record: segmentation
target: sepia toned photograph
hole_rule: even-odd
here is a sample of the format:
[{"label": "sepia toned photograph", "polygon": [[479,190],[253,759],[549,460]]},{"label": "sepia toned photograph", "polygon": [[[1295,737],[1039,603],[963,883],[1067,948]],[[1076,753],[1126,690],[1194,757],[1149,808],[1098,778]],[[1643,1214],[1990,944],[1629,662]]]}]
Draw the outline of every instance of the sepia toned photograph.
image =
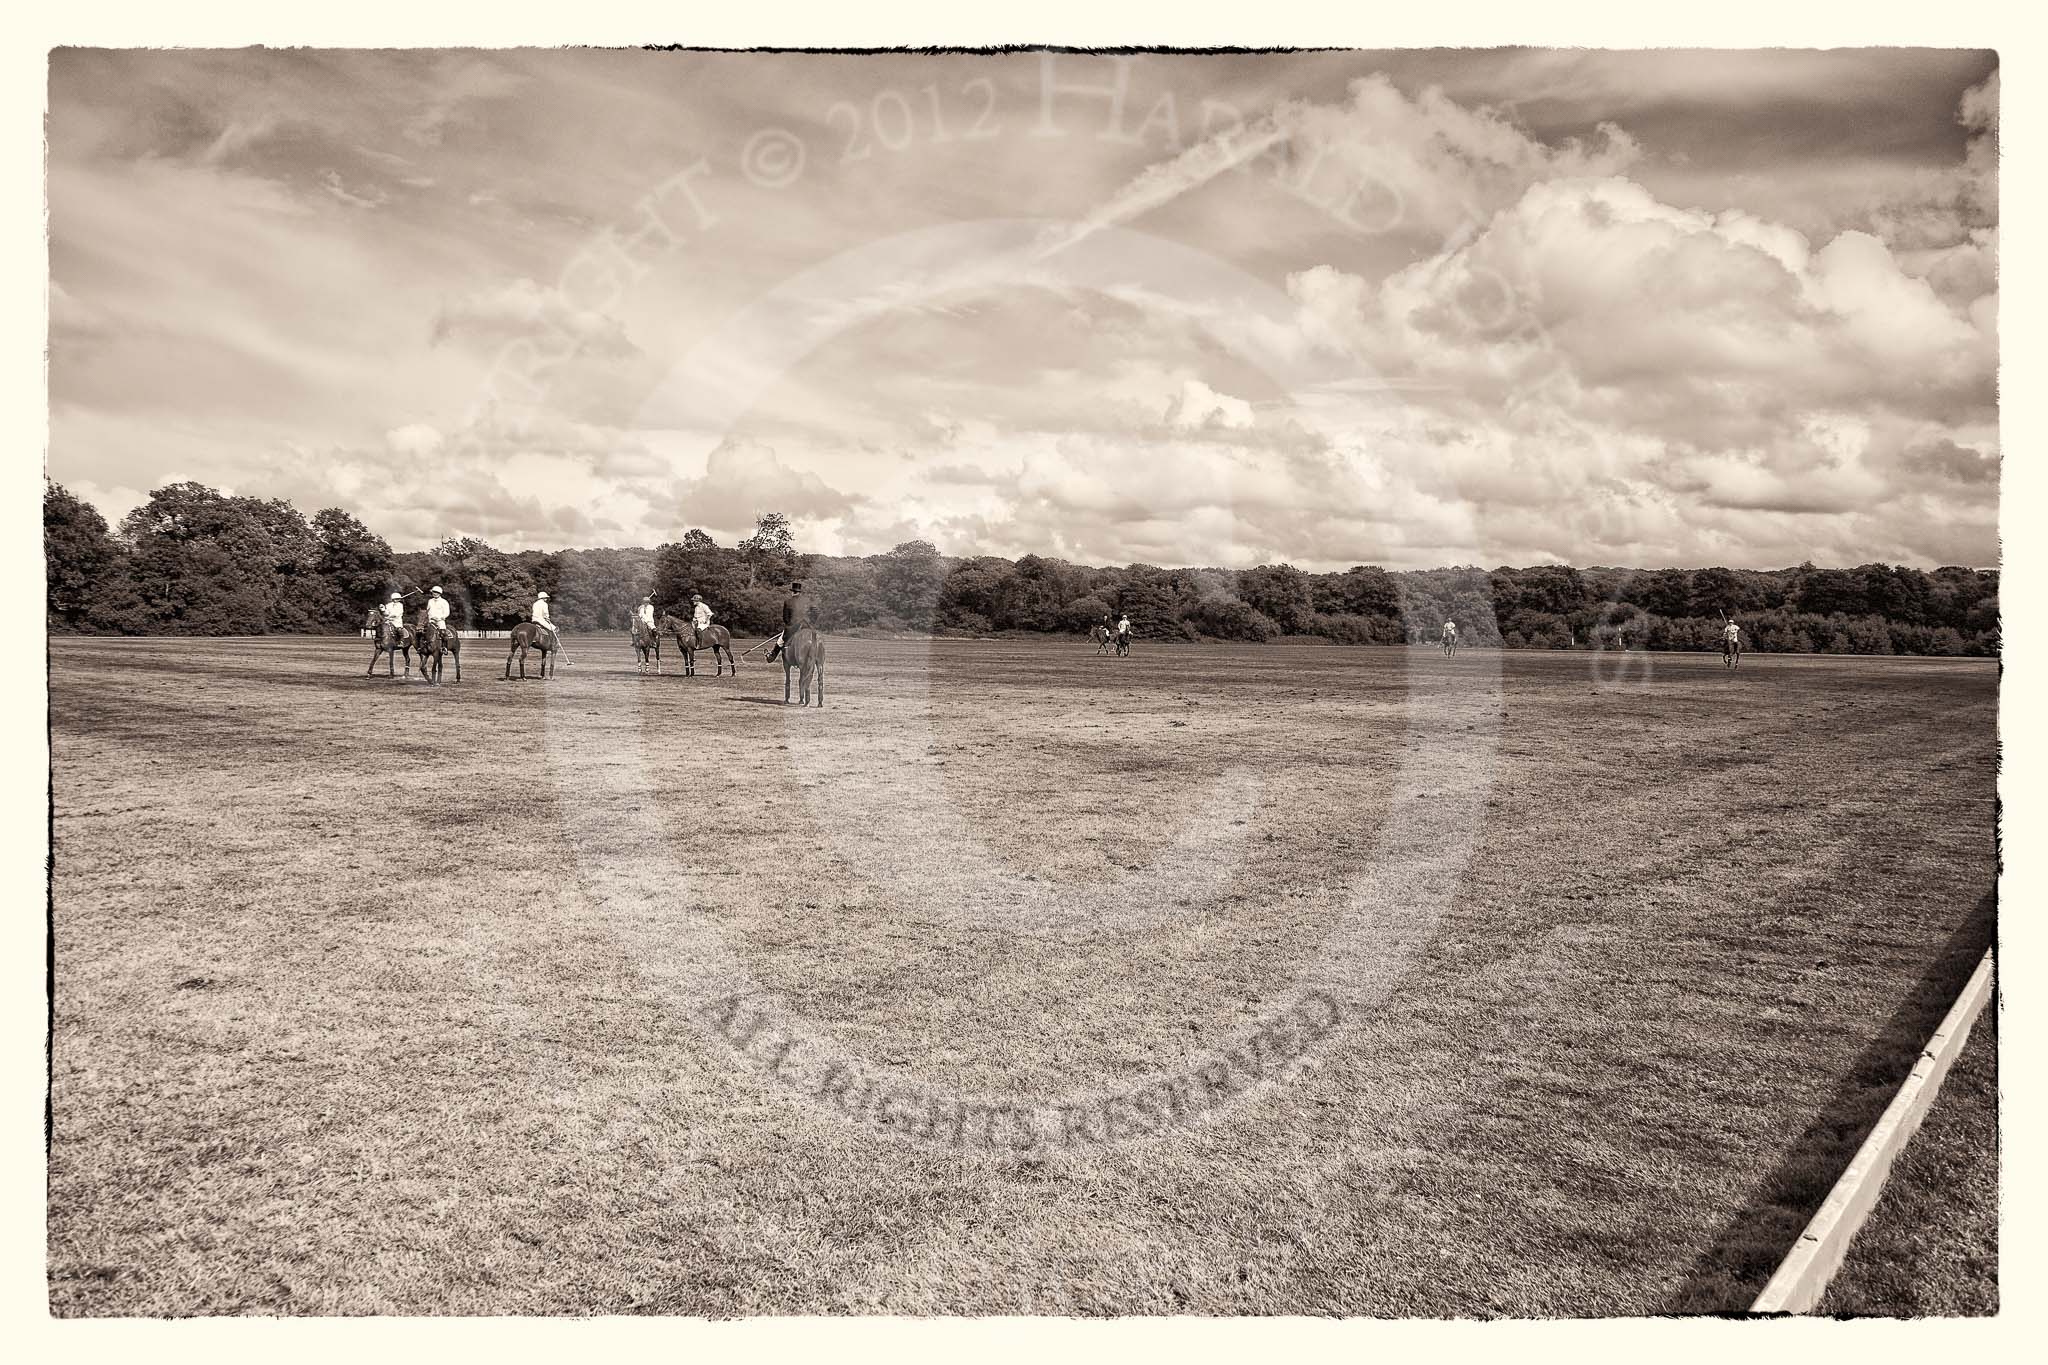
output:
[{"label": "sepia toned photograph", "polygon": [[2000,54],[1976,47],[705,47],[59,47],[46,55],[47,448],[42,452],[48,743],[47,1313],[55,1318],[377,1317],[1610,1319],[1995,1317],[2000,1314]]}]

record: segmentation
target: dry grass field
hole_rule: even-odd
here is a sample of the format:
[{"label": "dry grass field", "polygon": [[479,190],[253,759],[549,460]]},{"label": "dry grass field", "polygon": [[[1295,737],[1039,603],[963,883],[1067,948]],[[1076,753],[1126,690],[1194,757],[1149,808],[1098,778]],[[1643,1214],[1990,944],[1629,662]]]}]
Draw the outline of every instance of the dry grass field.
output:
[{"label": "dry grass field", "polygon": [[475,641],[459,688],[365,680],[358,640],[56,640],[52,646],[56,984],[49,1236],[51,1309],[58,1314],[876,1313],[1590,1315],[1743,1309],[1818,1202],[1993,933],[1996,669],[1986,662],[1752,656],[1734,673],[1710,657],[1146,645],[1115,661],[1078,642],[830,642],[825,709],[780,708],[780,668],[724,679],[638,676],[623,638],[580,638],[554,681],[500,683],[501,643]]}]

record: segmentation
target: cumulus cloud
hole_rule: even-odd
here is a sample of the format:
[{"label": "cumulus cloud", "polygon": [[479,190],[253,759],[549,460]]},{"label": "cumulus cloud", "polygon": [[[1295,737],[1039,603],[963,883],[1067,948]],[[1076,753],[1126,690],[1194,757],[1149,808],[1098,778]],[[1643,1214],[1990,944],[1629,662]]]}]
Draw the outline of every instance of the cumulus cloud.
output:
[{"label": "cumulus cloud", "polygon": [[[67,53],[51,60],[51,474],[123,497],[178,471],[209,482],[353,508],[402,545],[465,530],[525,546],[599,535],[652,541],[694,524],[731,536],[774,507],[803,518],[817,547],[880,548],[920,533],[952,550],[1187,562],[1426,563],[1555,558],[1645,563],[1991,559],[1995,552],[1998,78],[1992,53],[1409,53],[1360,78],[1334,54],[1243,61],[1147,58],[1138,76],[1177,91],[1191,139],[1103,140],[1073,112],[1074,137],[1034,140],[1027,117],[986,142],[959,138],[845,166],[816,156],[801,182],[765,198],[720,169],[703,187],[718,228],[659,248],[660,265],[599,313],[546,285],[603,230],[635,231],[650,177],[760,126],[873,95],[861,65],[759,56],[705,62],[750,78],[682,84],[652,54]],[[697,423],[644,406],[679,354],[823,258],[923,226],[991,218],[1079,222],[1040,241],[1052,253],[1124,224],[1166,247],[1213,254],[1294,303],[1267,313],[1235,297],[1164,298],[1158,277],[1110,264],[1093,275],[930,266],[943,291],[875,278],[837,339],[756,383],[738,354],[706,367],[697,394],[745,393],[744,412]],[[1004,104],[1037,99],[1036,57],[971,58]],[[521,342],[553,364],[531,385],[494,367]]]},{"label": "cumulus cloud", "polygon": [[386,443],[394,451],[400,454],[415,457],[432,455],[441,449],[444,439],[437,429],[427,423],[411,423],[386,432]]},{"label": "cumulus cloud", "polygon": [[517,339],[545,339],[558,348],[602,356],[624,356],[636,351],[620,323],[606,314],[569,304],[557,290],[544,287],[527,278],[519,278],[494,288],[466,295],[445,303],[433,321],[432,338],[436,344],[453,339],[472,340],[488,346],[499,346]]},{"label": "cumulus cloud", "polygon": [[[1892,459],[1909,433],[1995,419],[1996,338],[1974,314],[1957,308],[1870,233],[1844,232],[1815,250],[1797,232],[1738,213],[1711,214],[1667,206],[1631,180],[1609,178],[1536,184],[1474,237],[1374,284],[1323,267],[1292,276],[1289,287],[1305,312],[1380,367],[1440,381],[1405,395],[1414,412],[1393,425],[1380,457],[1414,465],[1438,456],[1415,484],[1470,498],[1488,535],[1531,518],[1553,529],[1543,544],[1565,558],[1590,535],[1589,508],[1596,501],[1637,507],[1643,531],[1703,548],[1718,514],[1845,515],[1909,496],[1954,497],[1958,462]],[[1452,442],[1431,439],[1429,412],[1463,429]]]},{"label": "cumulus cloud", "polygon": [[651,512],[657,523],[675,527],[674,535],[691,526],[732,535],[749,531],[759,514],[781,510],[797,521],[819,521],[838,517],[852,510],[860,500],[827,484],[817,473],[786,464],[772,448],[755,441],[736,439],[723,442],[710,453],[703,476],[679,480],[657,497]]},{"label": "cumulus cloud", "polygon": [[1195,378],[1189,378],[1168,406],[1165,416],[1167,425],[1182,429],[1244,429],[1254,424],[1252,406],[1245,401],[1217,391]]}]

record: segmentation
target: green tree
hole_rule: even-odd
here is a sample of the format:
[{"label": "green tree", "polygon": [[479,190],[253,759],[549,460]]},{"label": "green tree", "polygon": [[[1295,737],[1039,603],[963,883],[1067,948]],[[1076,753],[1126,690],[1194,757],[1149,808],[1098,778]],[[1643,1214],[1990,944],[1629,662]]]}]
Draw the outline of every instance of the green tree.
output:
[{"label": "green tree", "polygon": [[781,512],[767,512],[757,519],[755,532],[740,543],[739,548],[748,586],[784,583],[793,577],[797,555],[789,517]]},{"label": "green tree", "polygon": [[317,512],[311,526],[318,543],[316,568],[334,602],[335,627],[358,625],[364,615],[386,595],[393,573],[393,555],[389,544],[349,513],[336,507]]},{"label": "green tree", "polygon": [[51,632],[133,632],[145,629],[148,623],[132,583],[127,554],[114,539],[100,511],[56,483],[46,481],[44,504],[44,542],[46,565],[46,621]]},{"label": "green tree", "polygon": [[947,581],[947,566],[935,546],[923,540],[913,540],[896,546],[886,554],[872,559],[875,581],[883,609],[911,627],[929,629],[936,618],[941,595]]},{"label": "green tree", "polygon": [[1289,563],[1273,566],[1262,565],[1239,575],[1237,587],[1238,597],[1275,623],[1282,634],[1301,634],[1307,631],[1315,607],[1308,577]]}]

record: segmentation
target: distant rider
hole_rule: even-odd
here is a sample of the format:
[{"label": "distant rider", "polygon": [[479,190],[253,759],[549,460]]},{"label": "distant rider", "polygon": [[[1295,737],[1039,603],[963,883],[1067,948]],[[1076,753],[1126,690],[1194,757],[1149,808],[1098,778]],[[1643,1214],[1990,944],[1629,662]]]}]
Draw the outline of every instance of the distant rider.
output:
[{"label": "distant rider", "polygon": [[1733,619],[1729,618],[1726,623],[1723,633],[1724,641],[1724,651],[1732,651],[1738,649],[1740,645],[1740,628]]},{"label": "distant rider", "polygon": [[691,621],[695,646],[701,648],[703,641],[703,632],[711,624],[713,613],[700,594],[693,593],[691,597],[692,606],[691,613]]},{"label": "distant rider", "polygon": [[1442,628],[1440,638],[1446,650],[1454,649],[1457,641],[1458,630],[1454,621],[1446,621]]},{"label": "distant rider", "polygon": [[651,595],[645,595],[637,610],[637,618],[647,635],[652,636],[656,628],[656,610]]}]

